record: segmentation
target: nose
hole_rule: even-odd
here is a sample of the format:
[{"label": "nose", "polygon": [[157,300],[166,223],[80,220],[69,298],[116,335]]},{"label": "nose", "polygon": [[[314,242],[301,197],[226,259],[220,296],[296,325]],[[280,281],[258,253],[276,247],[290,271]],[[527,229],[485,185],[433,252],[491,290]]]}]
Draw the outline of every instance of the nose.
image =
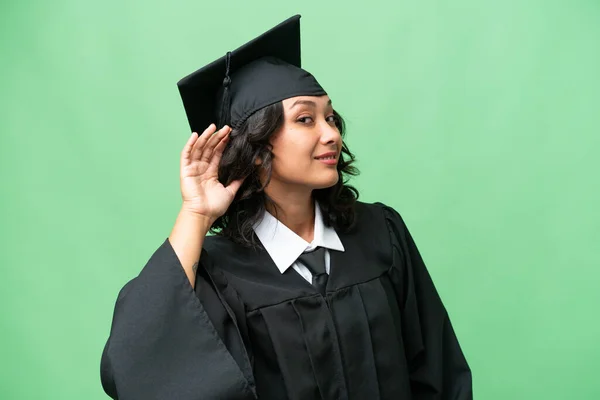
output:
[{"label": "nose", "polygon": [[341,136],[338,130],[335,125],[332,125],[326,121],[324,121],[319,125],[321,125],[320,130],[321,133],[320,142],[325,145],[329,145],[333,144],[338,145],[341,140]]}]

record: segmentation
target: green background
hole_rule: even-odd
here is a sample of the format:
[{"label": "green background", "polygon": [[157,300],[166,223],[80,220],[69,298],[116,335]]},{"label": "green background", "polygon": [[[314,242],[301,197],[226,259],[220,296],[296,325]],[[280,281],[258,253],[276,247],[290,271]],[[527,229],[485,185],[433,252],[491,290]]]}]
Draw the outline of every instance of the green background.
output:
[{"label": "green background", "polygon": [[1,399],[105,399],[99,380],[100,354],[108,334],[117,291],[137,273],[170,232],[179,208],[179,152],[190,134],[175,81],[297,12],[302,14],[303,66],[317,76],[349,123],[347,142],[358,157],[362,174],[354,180],[364,201],[383,201],[398,209],[411,229],[449,312],[473,373],[476,399],[600,399],[600,326],[597,309],[600,304],[600,192],[598,174],[600,170],[600,4],[599,0],[455,1],[301,1],[90,1],[3,2],[0,8],[0,171],[1,175],[0,392]]}]

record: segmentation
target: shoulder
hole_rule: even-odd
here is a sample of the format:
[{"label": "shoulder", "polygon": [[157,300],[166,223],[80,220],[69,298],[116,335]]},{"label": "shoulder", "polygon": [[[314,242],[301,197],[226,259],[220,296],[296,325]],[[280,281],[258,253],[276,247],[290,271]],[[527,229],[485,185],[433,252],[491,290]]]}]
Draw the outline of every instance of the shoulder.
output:
[{"label": "shoulder", "polygon": [[253,248],[247,247],[235,242],[228,237],[217,235],[205,236],[203,247],[203,257],[208,260],[210,260],[211,265],[220,264],[236,265],[240,263],[244,264],[249,261],[256,260],[259,255],[260,251],[258,248]]},{"label": "shoulder", "polygon": [[367,223],[379,220],[385,221],[387,223],[399,223],[403,224],[402,218],[397,210],[390,206],[381,202],[366,203],[366,202],[357,201],[355,205],[357,223]]},{"label": "shoulder", "polygon": [[245,250],[244,247],[234,242],[227,237],[222,236],[218,235],[211,235],[205,237],[203,245],[203,252],[214,256],[218,255],[219,258],[228,257],[235,257],[242,254]]},{"label": "shoulder", "polygon": [[206,250],[211,252],[216,251],[225,251],[230,250],[228,251],[235,250],[236,245],[233,241],[223,236],[215,235],[205,236],[203,247]]},{"label": "shoulder", "polygon": [[404,220],[398,211],[393,207],[381,202],[366,203],[364,202],[356,202],[356,214],[355,227],[362,232],[370,232],[369,235],[377,233],[378,237],[383,240],[382,234],[393,244],[404,241],[406,236],[410,235]]},{"label": "shoulder", "polygon": [[366,235],[376,237],[381,240],[389,239],[390,234],[395,234],[403,229],[404,224],[398,212],[392,207],[380,202],[369,203],[358,201],[355,204],[355,217],[353,226],[348,233],[362,236]]}]

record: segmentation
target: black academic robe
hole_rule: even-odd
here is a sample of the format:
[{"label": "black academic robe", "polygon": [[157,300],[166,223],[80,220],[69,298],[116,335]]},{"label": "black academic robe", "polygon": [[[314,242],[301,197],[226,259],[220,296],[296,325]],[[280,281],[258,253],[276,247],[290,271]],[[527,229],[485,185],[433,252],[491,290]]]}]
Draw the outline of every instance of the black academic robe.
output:
[{"label": "black academic robe", "polygon": [[380,203],[369,204],[358,202],[356,226],[348,233],[339,233],[345,252],[331,251],[331,270],[325,298],[292,268],[282,274],[264,249],[254,250],[241,247],[222,237],[214,236],[205,239],[195,291],[191,286],[168,240],[154,253],[139,275],[124,286],[117,299],[111,331],[102,356],[101,379],[106,394],[122,400],[153,399],[294,400],[335,399],[472,400],[471,372],[461,350],[446,311],[407,228],[397,211]]}]

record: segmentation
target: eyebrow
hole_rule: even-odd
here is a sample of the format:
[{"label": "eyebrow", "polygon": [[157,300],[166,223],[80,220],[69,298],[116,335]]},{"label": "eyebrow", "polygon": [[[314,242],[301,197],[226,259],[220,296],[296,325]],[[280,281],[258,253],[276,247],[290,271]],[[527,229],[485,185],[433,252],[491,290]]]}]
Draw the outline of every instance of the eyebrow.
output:
[{"label": "eyebrow", "polygon": [[[298,100],[294,102],[290,108],[293,108],[298,105],[306,105],[311,106],[316,108],[317,106],[317,105],[314,101],[308,100]],[[332,100],[330,99],[327,104],[328,106],[331,105],[332,105]]]}]

